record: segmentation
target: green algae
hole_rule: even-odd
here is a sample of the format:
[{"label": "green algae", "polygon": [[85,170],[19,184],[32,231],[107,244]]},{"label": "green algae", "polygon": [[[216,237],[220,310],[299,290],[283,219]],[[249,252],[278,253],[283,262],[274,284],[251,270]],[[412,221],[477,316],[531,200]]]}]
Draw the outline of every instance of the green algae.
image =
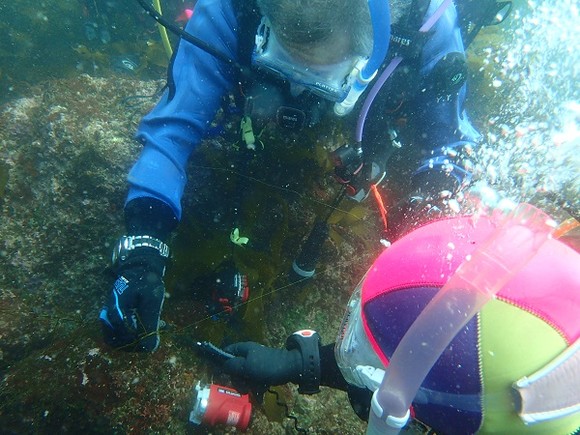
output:
[{"label": "green algae", "polygon": [[9,178],[9,168],[8,164],[2,161],[0,161],[0,202],[3,200],[8,182]]}]

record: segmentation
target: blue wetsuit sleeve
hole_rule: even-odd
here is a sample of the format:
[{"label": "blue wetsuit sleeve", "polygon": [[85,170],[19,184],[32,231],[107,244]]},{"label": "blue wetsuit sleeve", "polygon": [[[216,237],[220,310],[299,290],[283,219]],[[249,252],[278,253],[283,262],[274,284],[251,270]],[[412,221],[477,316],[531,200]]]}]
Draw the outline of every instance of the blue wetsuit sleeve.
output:
[{"label": "blue wetsuit sleeve", "polygon": [[[144,117],[139,126],[136,137],[144,146],[141,155],[128,174],[129,190],[127,202],[139,197],[152,197],[162,201],[171,207],[177,218],[181,218],[181,199],[187,179],[186,168],[189,157],[202,140],[220,105],[223,96],[232,86],[237,71],[223,62],[187,41],[181,40],[171,63],[168,74],[168,88],[154,109]],[[187,32],[203,40],[215,48],[233,59],[237,59],[237,26],[236,17],[230,1],[216,0],[198,0],[194,13],[186,27]]]},{"label": "blue wetsuit sleeve", "polygon": [[[435,25],[422,53],[420,74],[422,79],[423,85],[413,102],[413,109],[412,122],[424,156],[417,169],[416,174],[434,170],[449,173],[460,183],[467,182],[471,179],[470,166],[467,160],[459,157],[465,154],[466,148],[474,149],[481,136],[472,125],[465,111],[464,106],[467,85],[463,84],[459,90],[449,94],[442,93],[434,86],[429,86],[432,72],[435,66],[444,56],[455,52],[464,54],[464,48],[459,28],[457,24],[457,13],[453,3]],[[432,1],[427,16],[431,15],[442,1]]]}]

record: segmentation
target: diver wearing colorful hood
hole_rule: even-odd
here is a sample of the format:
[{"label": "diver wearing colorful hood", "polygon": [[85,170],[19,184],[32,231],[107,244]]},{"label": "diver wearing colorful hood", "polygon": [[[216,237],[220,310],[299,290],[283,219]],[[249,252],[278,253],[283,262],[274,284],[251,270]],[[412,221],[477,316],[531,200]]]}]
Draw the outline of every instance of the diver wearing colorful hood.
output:
[{"label": "diver wearing colorful hood", "polygon": [[[359,101],[345,118],[357,126],[353,141],[362,147],[362,164],[339,174],[352,197],[359,200],[367,196],[371,185],[383,180],[387,158],[401,141],[412,144],[423,157],[412,179],[403,184],[410,186],[409,193],[390,214],[393,240],[417,223],[416,216],[427,216],[421,210],[439,201],[441,191],[455,193],[470,180],[468,161],[463,160],[462,150],[475,148],[479,135],[470,124],[463,107],[465,92],[464,51],[455,8],[449,0],[392,1],[393,11],[383,0],[258,0],[260,12],[250,0],[199,0],[186,31],[253,71],[249,80],[229,63],[184,40],[180,41],[169,68],[168,87],[158,104],[141,122],[136,137],[145,147],[128,176],[129,190],[125,207],[126,233],[115,250],[114,269],[118,276],[100,317],[108,344],[130,350],[153,351],[159,344],[158,328],[165,288],[163,277],[169,249],[166,243],[182,217],[181,201],[187,178],[186,173],[189,157],[207,134],[225,96],[242,85],[244,94],[250,99],[256,90],[266,95],[266,102],[281,94],[281,101],[273,105],[272,115],[280,114],[280,128],[292,127],[297,138],[299,127],[306,128],[326,116],[334,116],[336,103]],[[400,59],[395,72],[377,94],[372,107],[368,100],[374,89],[361,93],[369,80],[384,74],[395,59]],[[290,114],[280,111],[281,106],[293,110]],[[456,73],[446,68],[460,66]],[[280,88],[279,93],[270,92],[273,87]]]},{"label": "diver wearing colorful hood", "polygon": [[[438,434],[509,433],[570,434],[580,428],[580,253],[529,225],[533,218],[540,226],[547,222],[546,214],[525,207],[520,220],[509,226],[487,217],[458,217],[423,225],[396,242],[377,259],[354,291],[340,327],[336,344],[320,346],[320,337],[312,330],[300,330],[287,338],[286,349],[274,349],[253,342],[233,343],[224,350],[236,356],[223,363],[223,371],[230,373],[243,390],[265,391],[268,386],[291,382],[299,385],[299,393],[317,394],[320,385],[346,390],[358,417],[368,419],[372,392],[384,388],[381,384],[386,368],[386,377],[403,376],[391,384],[421,384],[416,394],[412,394],[411,415]],[[427,367],[425,379],[412,367],[421,360],[389,373],[389,365],[395,365],[395,352],[402,352],[411,359],[422,360],[428,352],[436,352],[433,340],[440,332],[418,334],[421,338],[408,344],[407,333],[427,312],[439,314],[426,321],[427,328],[439,331],[467,313],[461,309],[472,306],[476,298],[470,296],[466,286],[458,290],[463,296],[456,294],[447,299],[439,297],[459,274],[473,285],[493,282],[507,270],[507,284],[499,285],[497,296],[485,304],[457,333],[447,337],[448,344],[441,353],[432,354],[433,366]],[[502,244],[499,255],[509,261],[496,263],[501,267],[493,270],[482,264],[480,252],[486,252],[483,263],[490,258],[490,251]],[[378,431],[369,429],[366,433],[397,433],[407,421],[386,421],[393,426]],[[494,276],[478,277],[479,270],[486,270]],[[469,273],[463,263],[475,262]],[[432,309],[433,302],[441,305]]]}]

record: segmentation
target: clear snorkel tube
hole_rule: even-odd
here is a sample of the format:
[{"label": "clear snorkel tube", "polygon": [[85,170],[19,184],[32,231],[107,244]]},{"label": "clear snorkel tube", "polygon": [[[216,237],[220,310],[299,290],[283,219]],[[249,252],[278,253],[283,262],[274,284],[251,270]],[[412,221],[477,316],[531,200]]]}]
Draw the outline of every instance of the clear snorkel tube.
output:
[{"label": "clear snorkel tube", "polygon": [[356,76],[346,98],[341,102],[335,104],[334,109],[335,114],[339,116],[344,116],[350,112],[370,82],[374,79],[378,70],[386,57],[389,45],[391,23],[389,2],[386,0],[368,0],[369,9],[373,33],[373,49],[370,57],[364,66],[354,71]]},{"label": "clear snorkel tube", "polygon": [[409,409],[414,398],[427,375],[444,350],[456,335],[506,283],[526,265],[550,236],[556,224],[546,214],[531,205],[524,204],[517,207],[488,239],[466,259],[417,318],[402,339],[395,351],[386,370],[380,386],[373,394],[367,434],[398,434],[409,418]]}]

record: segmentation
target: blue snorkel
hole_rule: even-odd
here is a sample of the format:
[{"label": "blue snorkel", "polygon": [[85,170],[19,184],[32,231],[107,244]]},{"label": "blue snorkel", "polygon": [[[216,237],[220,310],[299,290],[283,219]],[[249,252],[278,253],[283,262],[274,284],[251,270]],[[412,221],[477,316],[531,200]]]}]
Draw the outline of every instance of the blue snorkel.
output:
[{"label": "blue snorkel", "polygon": [[344,116],[350,112],[371,81],[373,80],[386,57],[389,46],[391,23],[389,2],[386,0],[368,0],[369,9],[373,32],[373,47],[371,55],[366,63],[358,72],[346,98],[341,102],[335,104],[334,109],[335,114],[339,116]]}]

